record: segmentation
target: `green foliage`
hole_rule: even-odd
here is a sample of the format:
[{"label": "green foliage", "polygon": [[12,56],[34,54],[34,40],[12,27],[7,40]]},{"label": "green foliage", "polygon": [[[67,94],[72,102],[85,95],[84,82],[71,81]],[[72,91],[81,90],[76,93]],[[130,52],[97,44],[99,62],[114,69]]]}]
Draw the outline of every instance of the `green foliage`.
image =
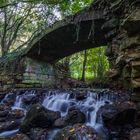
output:
[{"label": "green foliage", "polygon": [[92,1],[93,0],[0,0],[0,37],[1,35],[0,42],[0,55],[2,55],[3,56],[17,48],[22,48],[20,47],[26,46],[36,37],[41,33],[50,25],[57,21],[59,19],[63,18],[68,15],[73,14],[85,7],[89,5]]},{"label": "green foliage", "polygon": [[[103,78],[105,75],[105,74],[109,68],[109,64],[106,56],[105,55],[105,51],[107,47],[108,46],[102,46],[104,47],[95,48],[87,50],[87,59],[85,71],[85,76],[86,80],[89,80],[94,78],[103,79]],[[80,53],[77,53],[69,57],[69,67],[71,75],[71,77],[78,79],[81,79],[82,74],[82,70],[84,58],[84,56],[83,52],[78,52]],[[61,63],[65,61],[67,59],[65,58],[59,62],[61,62]]]},{"label": "green foliage", "polygon": [[74,14],[84,8],[90,5],[92,1],[93,3],[93,0],[69,0],[69,2],[66,0],[67,1],[64,0],[63,3],[60,4],[59,7],[62,15],[66,16],[69,15]]}]

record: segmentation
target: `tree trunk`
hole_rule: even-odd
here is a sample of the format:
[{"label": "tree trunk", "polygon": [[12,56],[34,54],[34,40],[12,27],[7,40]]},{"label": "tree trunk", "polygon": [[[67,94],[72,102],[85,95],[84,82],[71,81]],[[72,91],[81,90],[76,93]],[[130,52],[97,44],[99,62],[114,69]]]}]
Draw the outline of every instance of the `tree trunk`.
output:
[{"label": "tree trunk", "polygon": [[64,62],[64,66],[66,71],[66,75],[68,78],[71,74],[70,73],[70,66],[69,65],[70,61],[70,57],[66,57]]},{"label": "tree trunk", "polygon": [[83,63],[82,76],[81,80],[84,81],[85,81],[85,72],[87,59],[87,50],[85,50],[84,53],[84,59]]},{"label": "tree trunk", "polygon": [[1,51],[1,57],[5,56],[6,55],[8,51],[5,46],[2,46]]}]

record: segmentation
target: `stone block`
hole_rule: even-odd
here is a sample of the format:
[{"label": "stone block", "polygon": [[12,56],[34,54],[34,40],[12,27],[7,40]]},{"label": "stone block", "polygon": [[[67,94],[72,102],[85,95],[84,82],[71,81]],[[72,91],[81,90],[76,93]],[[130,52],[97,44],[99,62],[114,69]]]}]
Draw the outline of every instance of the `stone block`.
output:
[{"label": "stone block", "polygon": [[140,77],[140,66],[138,67],[133,67],[132,69],[131,76],[132,78],[139,77]]},{"label": "stone block", "polygon": [[120,46],[121,49],[124,50],[122,49],[133,48],[137,48],[135,47],[140,46],[140,36],[133,36],[135,37],[131,37],[124,39],[126,40],[123,40],[122,44]]},{"label": "stone block", "polygon": [[131,49],[133,48],[129,49],[125,49],[125,56],[127,56],[127,58],[134,58],[132,59],[136,58],[134,59],[140,58],[140,46],[136,46],[138,47]]},{"label": "stone block", "polygon": [[124,78],[131,78],[131,67],[129,66],[125,66],[123,69],[122,74]]},{"label": "stone block", "polygon": [[140,102],[140,92],[134,92],[133,94],[132,92],[131,100],[136,102]]},{"label": "stone block", "polygon": [[140,86],[140,77],[138,78],[133,78],[131,81],[133,89],[134,88],[139,88]]}]

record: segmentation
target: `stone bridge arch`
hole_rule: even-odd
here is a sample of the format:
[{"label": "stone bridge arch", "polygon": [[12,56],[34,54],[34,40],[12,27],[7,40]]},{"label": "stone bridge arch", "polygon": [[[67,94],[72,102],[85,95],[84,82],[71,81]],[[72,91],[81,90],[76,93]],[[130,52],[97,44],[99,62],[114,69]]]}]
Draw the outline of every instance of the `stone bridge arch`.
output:
[{"label": "stone bridge arch", "polygon": [[[78,13],[71,17],[69,17],[62,21],[56,24],[52,27],[51,31],[47,32],[46,34],[33,44],[29,51],[27,52],[27,56],[33,59],[37,59],[43,61],[50,62],[54,62],[64,57],[74,53],[85,49],[103,46],[108,44],[109,48],[107,50],[106,54],[108,57],[110,64],[110,77],[113,81],[115,80],[121,83],[128,88],[133,89],[133,98],[136,100],[140,100],[140,2],[136,0],[112,0],[108,1],[104,0],[95,0],[93,4],[88,8]],[[79,30],[79,32],[76,31]]]},{"label": "stone bridge arch", "polygon": [[76,14],[78,15],[72,16],[71,16],[63,20],[56,23],[47,29],[45,33],[32,42],[31,47],[29,45],[29,48],[27,52],[27,56],[33,59],[35,59],[51,63],[53,63],[65,57],[80,51],[91,48],[98,47],[105,45],[107,45],[107,42],[104,36],[106,31],[107,30],[101,29],[102,25],[104,24],[105,20],[101,11],[97,11],[96,13],[89,11],[84,11],[81,13]]},{"label": "stone bridge arch", "polygon": [[123,86],[129,88],[133,91],[132,98],[135,100],[140,101],[140,1],[138,0],[94,0],[94,3],[89,7],[78,13],[73,16],[68,17],[62,21],[56,23],[51,27],[47,28],[45,32],[32,42],[23,55],[31,59],[36,60],[40,62],[44,62],[53,63],[62,58],[69,55],[82,50],[90,48],[99,47],[107,44],[108,48],[106,54],[108,57],[110,64],[110,79],[119,83],[123,84]]}]

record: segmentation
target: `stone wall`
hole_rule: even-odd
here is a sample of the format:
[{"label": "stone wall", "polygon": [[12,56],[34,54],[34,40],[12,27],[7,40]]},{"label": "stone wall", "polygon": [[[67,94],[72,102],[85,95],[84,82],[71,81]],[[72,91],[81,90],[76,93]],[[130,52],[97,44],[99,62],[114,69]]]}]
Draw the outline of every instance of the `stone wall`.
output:
[{"label": "stone wall", "polygon": [[101,27],[107,29],[106,39],[107,39],[109,43],[108,44],[109,48],[107,49],[106,54],[108,57],[110,64],[111,70],[110,68],[109,76],[112,81],[117,85],[122,84],[120,85],[129,89],[133,90],[132,99],[136,101],[140,101],[140,2],[136,0],[130,1],[132,0],[117,0],[113,1],[109,4],[111,5],[106,5],[106,7],[104,10],[104,16],[107,16],[105,24]]},{"label": "stone wall", "polygon": [[24,70],[22,82],[20,83],[21,84],[16,86],[21,87],[25,87],[22,85],[26,85],[30,87],[40,87],[53,86],[55,83],[55,70],[54,66],[47,63],[40,62],[27,58],[26,59],[24,63],[25,70]]},{"label": "stone wall", "polygon": [[7,60],[7,57],[6,60],[3,64],[0,65],[0,91],[4,91],[8,89],[14,88],[16,83],[17,83],[21,82],[24,69],[24,59],[21,59],[17,57],[17,58],[11,61],[11,57],[10,60]]},{"label": "stone wall", "polygon": [[55,80],[55,78],[60,76],[55,76],[59,74],[56,67],[50,64],[36,61],[26,57],[24,57],[20,59],[16,59],[16,63],[13,62],[7,66],[6,66],[5,70],[1,70],[0,73],[0,91],[3,91],[14,88],[34,88],[51,87],[55,85],[56,78]]}]

